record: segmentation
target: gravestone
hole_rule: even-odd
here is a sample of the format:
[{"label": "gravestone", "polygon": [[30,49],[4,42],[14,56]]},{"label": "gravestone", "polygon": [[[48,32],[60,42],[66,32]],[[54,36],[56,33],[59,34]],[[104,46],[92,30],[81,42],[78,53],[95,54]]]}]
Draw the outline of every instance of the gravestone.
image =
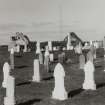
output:
[{"label": "gravestone", "polygon": [[10,63],[11,69],[14,69],[14,48],[12,48],[10,52]]},{"label": "gravestone", "polygon": [[2,87],[6,88],[7,86],[7,80],[9,75],[10,69],[10,67],[8,63],[6,61],[3,66],[3,78]]},{"label": "gravestone", "polygon": [[79,57],[79,63],[80,69],[84,69],[85,61],[85,57],[82,53]]},{"label": "gravestone", "polygon": [[90,46],[94,45],[93,44],[92,40],[90,40]]},{"label": "gravestone", "polygon": [[45,70],[46,69],[48,73],[49,71],[49,59],[50,61],[49,55],[50,57],[49,51],[47,46],[46,48],[44,61]]},{"label": "gravestone", "polygon": [[95,69],[93,63],[93,61],[92,63],[89,59],[89,62],[88,60],[84,67],[85,77],[83,85],[83,89],[88,90],[88,89],[91,90],[96,90],[96,86],[94,78],[94,73]]},{"label": "gravestone", "polygon": [[36,54],[39,54],[41,52],[40,47],[40,42],[37,42],[36,47]]},{"label": "gravestone", "polygon": [[49,51],[52,51],[52,42],[50,40],[48,43]]},{"label": "gravestone", "polygon": [[71,43],[71,39],[69,34],[68,33],[67,40],[68,38],[67,45],[67,50],[70,50]]},{"label": "gravestone", "polygon": [[39,61],[40,60],[36,59],[34,61],[34,71],[33,80],[31,81],[36,82],[40,82],[40,70]]},{"label": "gravestone", "polygon": [[52,93],[52,97],[53,99],[64,100],[68,98],[68,97],[67,93],[65,89],[64,82],[65,72],[63,66],[59,63],[58,63],[55,68],[54,71],[55,85],[54,89]]},{"label": "gravestone", "polygon": [[15,81],[14,77],[10,76],[8,76],[7,84],[6,93],[6,97],[4,97],[4,105],[15,105],[15,98],[14,94],[15,88]]},{"label": "gravestone", "polygon": [[43,55],[41,51],[39,54],[39,60],[40,64],[43,64]]},{"label": "gravestone", "polygon": [[50,54],[50,62],[53,62],[54,60],[54,54],[52,54],[54,53]]}]

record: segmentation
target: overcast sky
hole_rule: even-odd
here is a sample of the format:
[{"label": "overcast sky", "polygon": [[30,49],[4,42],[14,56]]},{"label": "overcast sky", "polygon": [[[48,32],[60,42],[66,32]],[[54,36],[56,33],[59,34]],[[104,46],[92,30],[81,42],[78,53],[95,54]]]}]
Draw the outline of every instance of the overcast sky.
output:
[{"label": "overcast sky", "polygon": [[[18,31],[28,35],[31,41],[32,40],[42,40],[40,41],[47,40],[61,40],[66,36],[68,32],[72,32],[73,31],[84,40],[97,39],[102,39],[105,34],[105,0],[0,0],[0,43],[2,43],[8,41],[9,41],[9,36],[13,34]],[[61,36],[60,33],[60,19],[62,22],[62,30],[63,34]],[[62,11],[62,15],[60,14],[61,12],[59,11]],[[62,9],[59,8],[62,7]]]}]

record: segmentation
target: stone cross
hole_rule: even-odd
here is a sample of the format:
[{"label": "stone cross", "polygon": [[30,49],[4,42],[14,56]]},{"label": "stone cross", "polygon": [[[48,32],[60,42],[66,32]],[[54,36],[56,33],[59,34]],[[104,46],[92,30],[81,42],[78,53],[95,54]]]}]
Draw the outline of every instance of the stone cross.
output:
[{"label": "stone cross", "polygon": [[88,90],[88,89],[92,90],[96,90],[96,86],[94,78],[94,73],[95,69],[92,61],[89,60],[89,62],[88,60],[84,67],[85,77],[83,85],[83,89]]},{"label": "stone cross", "polygon": [[7,81],[9,74],[10,70],[10,66],[6,61],[3,66],[3,78],[2,87],[6,88],[7,86]]},{"label": "stone cross", "polygon": [[34,61],[34,71],[33,80],[31,81],[36,82],[40,82],[40,70],[39,61],[40,60],[36,59]]},{"label": "stone cross", "polygon": [[68,97],[67,93],[65,89],[64,82],[65,72],[63,66],[59,63],[58,63],[55,68],[54,71],[55,85],[54,89],[52,93],[52,97],[53,99],[64,100],[68,98]]},{"label": "stone cross", "polygon": [[4,105],[15,105],[15,97],[14,95],[15,91],[14,93],[15,89],[15,81],[14,77],[10,76],[8,76],[7,84],[6,93],[6,97],[4,97]]}]

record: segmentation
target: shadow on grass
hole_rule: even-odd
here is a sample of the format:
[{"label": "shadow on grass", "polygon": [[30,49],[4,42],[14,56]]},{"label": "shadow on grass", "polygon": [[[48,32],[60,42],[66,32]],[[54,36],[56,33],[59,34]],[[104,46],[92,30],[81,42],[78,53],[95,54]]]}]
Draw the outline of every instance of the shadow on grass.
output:
[{"label": "shadow on grass", "polygon": [[105,83],[100,83],[99,85],[98,83],[96,87],[99,88],[104,87],[105,85]]},{"label": "shadow on grass", "polygon": [[27,85],[32,83],[28,81],[29,82],[25,82],[17,84],[16,86]]},{"label": "shadow on grass", "polygon": [[74,97],[74,96],[79,94],[85,90],[81,88],[74,90],[68,93],[68,97],[72,97],[70,98]]},{"label": "shadow on grass", "polygon": [[20,69],[24,68],[29,67],[25,65],[21,65],[23,66],[16,66],[14,67]]},{"label": "shadow on grass", "polygon": [[42,100],[40,99],[31,99],[33,100],[25,101],[27,102],[16,104],[19,105],[31,105],[35,103],[36,102],[40,102]]},{"label": "shadow on grass", "polygon": [[52,76],[50,77],[43,78],[44,81],[51,80],[55,77]]}]

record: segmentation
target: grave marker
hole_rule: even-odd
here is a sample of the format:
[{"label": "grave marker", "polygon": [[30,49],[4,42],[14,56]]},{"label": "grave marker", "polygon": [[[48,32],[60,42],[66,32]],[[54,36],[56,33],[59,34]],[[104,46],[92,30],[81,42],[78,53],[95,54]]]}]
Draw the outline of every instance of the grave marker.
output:
[{"label": "grave marker", "polygon": [[9,75],[10,69],[10,67],[8,63],[6,61],[3,66],[3,78],[2,87],[6,88],[7,86],[7,80]]},{"label": "grave marker", "polygon": [[33,80],[32,81],[36,82],[40,82],[40,70],[39,61],[40,60],[36,59],[34,61],[34,71]]},{"label": "grave marker", "polygon": [[88,60],[84,67],[85,77],[85,79],[83,85],[83,89],[88,90],[88,89],[92,90],[96,90],[96,86],[94,78],[94,73],[95,69],[92,61],[89,60],[89,62]]},{"label": "grave marker", "polygon": [[8,76],[7,84],[6,93],[6,97],[4,97],[4,105],[15,105],[15,98],[14,94],[15,86],[15,81],[14,77],[10,76]]},{"label": "grave marker", "polygon": [[64,82],[65,72],[63,66],[59,63],[58,63],[55,68],[54,71],[55,85],[54,89],[52,93],[52,97],[53,99],[64,100],[68,98],[68,97],[67,93],[65,89]]}]

